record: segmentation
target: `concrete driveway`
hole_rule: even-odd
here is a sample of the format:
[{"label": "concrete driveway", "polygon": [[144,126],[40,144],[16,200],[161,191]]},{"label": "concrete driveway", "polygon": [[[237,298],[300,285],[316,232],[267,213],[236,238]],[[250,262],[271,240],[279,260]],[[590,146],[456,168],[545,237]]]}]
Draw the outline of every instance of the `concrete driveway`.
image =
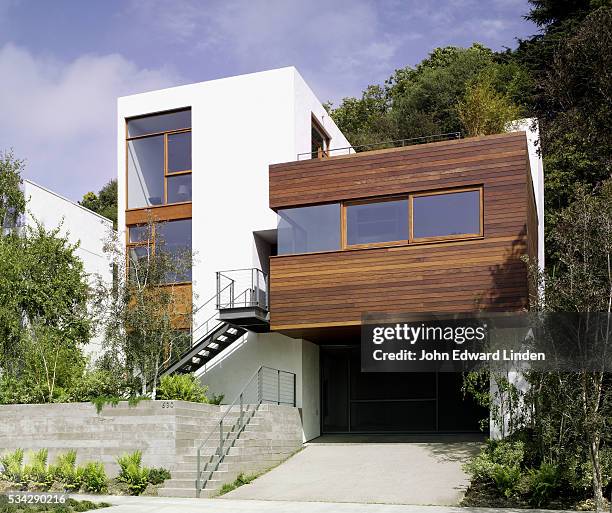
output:
[{"label": "concrete driveway", "polygon": [[453,506],[460,502],[469,483],[468,479],[460,466],[478,451],[481,443],[474,438],[457,441],[457,437],[436,437],[428,440],[414,437],[394,437],[324,436],[306,445],[302,451],[268,473],[222,497],[226,499],[376,503]]}]

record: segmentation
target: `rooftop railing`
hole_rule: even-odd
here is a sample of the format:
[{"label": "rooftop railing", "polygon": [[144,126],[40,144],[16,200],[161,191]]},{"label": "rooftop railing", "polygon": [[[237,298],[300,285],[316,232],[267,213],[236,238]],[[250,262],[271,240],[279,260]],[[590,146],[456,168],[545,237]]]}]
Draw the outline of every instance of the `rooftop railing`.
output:
[{"label": "rooftop railing", "polygon": [[323,150],[320,149],[314,152],[299,153],[297,156],[297,161],[319,158],[324,158],[342,155],[349,155],[358,153],[368,151],[409,146],[434,142],[444,141],[448,140],[461,139],[461,132],[449,132],[451,133],[437,134],[412,138],[379,142],[368,144]]}]

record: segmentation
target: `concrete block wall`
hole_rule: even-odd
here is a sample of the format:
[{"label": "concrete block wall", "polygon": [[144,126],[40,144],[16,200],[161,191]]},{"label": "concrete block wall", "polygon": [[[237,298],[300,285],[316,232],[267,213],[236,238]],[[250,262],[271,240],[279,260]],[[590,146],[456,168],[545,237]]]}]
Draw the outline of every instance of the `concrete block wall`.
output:
[{"label": "concrete block wall", "polygon": [[[108,476],[113,477],[118,473],[117,456],[140,449],[143,454],[143,465],[150,467],[163,467],[173,472],[173,477],[160,491],[160,495],[195,496],[196,458],[197,448],[217,426],[219,420],[229,407],[178,401],[143,401],[132,408],[124,401],[115,407],[108,405],[98,414],[91,403],[80,403],[39,405],[0,405],[0,455],[21,448],[28,452],[44,448],[49,449],[49,461],[53,462],[58,454],[77,449],[77,462],[98,461],[104,463]],[[231,448],[223,470],[216,473],[215,486],[206,491],[213,493],[225,482],[231,482],[240,473],[254,473],[263,471],[287,458],[302,446],[302,424],[298,408],[282,405],[262,404],[238,439]],[[216,451],[217,437],[212,436],[207,445],[211,455]],[[235,406],[227,419],[229,425],[231,416],[236,418],[238,412]]]},{"label": "concrete block wall", "polygon": [[143,452],[143,464],[152,467],[162,467],[172,470],[176,467],[176,456],[185,440],[209,431],[221,415],[219,406],[178,401],[142,401],[132,408],[125,401],[115,407],[108,405],[98,414],[91,403],[50,404],[46,405],[0,405],[0,455],[22,447],[26,452],[45,448],[49,449],[49,462],[53,461],[58,454],[73,449],[77,450],[77,462],[100,461],[104,463],[107,473],[114,477],[119,470],[115,459],[121,454],[139,449]]}]

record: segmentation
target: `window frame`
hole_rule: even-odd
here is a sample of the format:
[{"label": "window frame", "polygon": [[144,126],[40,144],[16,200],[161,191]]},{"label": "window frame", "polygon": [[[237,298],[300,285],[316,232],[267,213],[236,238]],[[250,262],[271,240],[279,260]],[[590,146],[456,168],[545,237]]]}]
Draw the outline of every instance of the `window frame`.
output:
[{"label": "window frame", "polygon": [[[364,249],[376,247],[395,246],[410,244],[411,225],[410,227],[410,204],[409,195],[398,195],[396,196],[390,196],[379,198],[373,198],[358,200],[350,200],[342,202],[341,215],[341,245],[343,250],[358,249]],[[403,200],[408,201],[408,238],[399,240],[357,244],[348,244],[348,220],[347,209],[351,206]]]},{"label": "window frame", "polygon": [[[182,221],[187,220],[192,221],[192,217],[184,218],[168,220],[158,220],[153,222],[152,227],[151,239],[146,241],[130,242],[130,229],[147,225],[147,223],[139,223],[126,225],[126,250],[125,254],[126,260],[126,278],[130,281],[130,255],[129,253],[131,248],[140,247],[148,247],[151,255],[155,256],[156,248],[156,237],[157,225],[160,223],[169,223],[175,221]],[[193,283],[193,277],[191,281],[181,281],[165,283],[158,285],[164,287],[169,287],[179,285],[189,285]]]},{"label": "window frame", "polygon": [[[482,238],[484,235],[484,193],[482,185],[473,186],[422,192],[409,194],[409,231],[410,237],[409,242],[417,244],[422,243],[444,241],[464,240]],[[479,232],[467,234],[454,234],[442,236],[420,237],[414,237],[414,198],[418,197],[433,196],[466,192],[473,192],[475,191],[479,193]]]},{"label": "window frame", "polygon": [[314,113],[311,113],[311,132],[313,129],[318,132],[322,139],[324,143],[324,147],[319,149],[316,156],[314,156],[314,152],[312,152],[312,139],[311,142],[311,158],[321,158],[330,156],[330,151],[331,137],[328,133],[323,127],[317,118]]},{"label": "window frame", "polygon": [[[153,113],[125,118],[125,150],[126,154],[125,169],[125,205],[126,211],[133,211],[156,208],[161,208],[175,205],[190,204],[192,200],[188,201],[168,203],[168,178],[171,177],[192,174],[192,169],[173,172],[168,172],[168,136],[180,133],[192,133],[192,127],[188,127],[170,130],[149,133],[130,137],[128,133],[128,122],[135,119],[173,113],[192,109],[179,109]],[[159,205],[150,205],[142,207],[129,207],[129,145],[130,141],[159,136],[163,136],[164,157],[163,158],[163,185],[164,189],[163,198],[163,204]]]}]

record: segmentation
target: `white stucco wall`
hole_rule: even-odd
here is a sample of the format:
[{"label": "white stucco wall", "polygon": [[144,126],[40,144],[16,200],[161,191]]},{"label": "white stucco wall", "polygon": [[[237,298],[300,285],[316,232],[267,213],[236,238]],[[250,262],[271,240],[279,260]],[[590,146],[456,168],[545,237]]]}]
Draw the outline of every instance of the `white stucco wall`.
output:
[{"label": "white stucco wall", "polygon": [[[66,236],[71,243],[80,243],[75,253],[83,263],[85,273],[89,276],[89,284],[94,284],[96,275],[100,276],[106,283],[112,283],[112,271],[111,260],[103,251],[104,242],[112,231],[113,227],[111,221],[70,200],[31,181],[23,180],[23,187],[24,195],[27,201],[25,223],[30,226],[34,226],[37,219],[48,231],[60,227],[60,234]],[[84,350],[93,357],[99,352],[102,341],[102,335],[96,334]]]},{"label": "white stucco wall", "polygon": [[510,124],[508,131],[525,131],[527,140],[531,175],[538,219],[538,265],[543,271],[545,255],[544,248],[545,241],[544,236],[544,177],[543,164],[539,142],[539,127],[537,119],[533,118],[526,118],[514,122]]},{"label": "white stucco wall", "polygon": [[[125,225],[126,192],[125,187],[125,118],[187,107],[191,107],[192,123],[192,221],[194,261],[193,275],[194,305],[201,305],[216,293],[215,271],[261,266],[253,235],[253,231],[276,230],[277,216],[269,207],[268,168],[270,164],[297,160],[298,153],[309,152],[311,145],[311,116],[315,116],[331,138],[331,148],[348,147],[349,143],[330,118],[321,104],[294,67],[279,69],[172,88],[119,98],[117,126],[119,218],[118,223],[120,231]],[[211,362],[202,378],[216,394],[223,393],[229,402],[261,364],[297,373],[298,406],[304,407],[305,437],[311,438],[319,435],[318,348],[313,344],[275,334],[251,334],[241,344],[236,343],[219,362]],[[198,326],[215,310],[212,303],[196,316],[194,325]],[[303,379],[309,391],[303,394]]]}]

